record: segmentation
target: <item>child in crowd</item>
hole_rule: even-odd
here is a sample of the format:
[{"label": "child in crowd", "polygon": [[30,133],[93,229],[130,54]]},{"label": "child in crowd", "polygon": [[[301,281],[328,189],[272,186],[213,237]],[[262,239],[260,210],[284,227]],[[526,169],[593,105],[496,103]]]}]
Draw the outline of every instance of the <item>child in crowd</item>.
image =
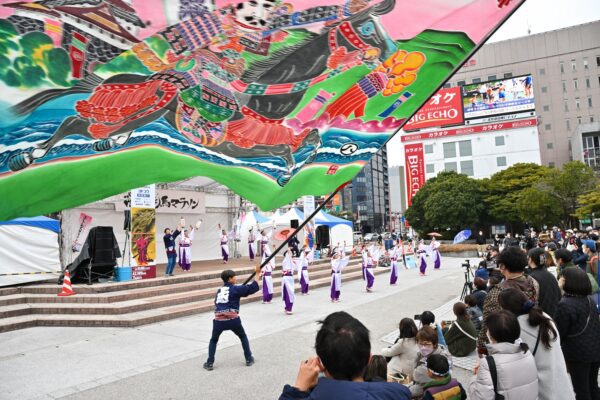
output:
[{"label": "child in crowd", "polygon": [[424,386],[432,380],[428,375],[427,360],[432,354],[440,354],[446,357],[451,364],[451,356],[446,347],[438,343],[438,335],[434,329],[428,325],[426,325],[421,328],[417,334],[417,344],[419,349],[416,360],[415,368],[412,374],[413,380],[412,384],[409,387],[412,397],[419,397],[423,396]]},{"label": "child in crowd", "polygon": [[467,312],[478,334],[480,330],[483,317],[482,310],[477,306],[477,302],[474,296],[470,295],[467,295],[464,300],[468,307]]},{"label": "child in crowd", "polygon": [[420,319],[422,326],[430,326],[437,332],[438,336],[438,343],[442,345],[447,346],[445,341],[443,332],[440,326],[435,323],[435,315],[430,311],[425,311],[421,314]]},{"label": "child in crowd", "polygon": [[372,355],[363,377],[365,382],[387,382],[387,362],[384,356],[380,355]]},{"label": "child in crowd", "polygon": [[424,392],[422,400],[434,400],[438,399],[451,400],[465,400],[467,397],[466,392],[462,386],[457,380],[452,378],[450,372],[450,366],[447,358],[440,354],[435,354],[428,357],[427,362],[427,372],[432,381],[424,385]]}]

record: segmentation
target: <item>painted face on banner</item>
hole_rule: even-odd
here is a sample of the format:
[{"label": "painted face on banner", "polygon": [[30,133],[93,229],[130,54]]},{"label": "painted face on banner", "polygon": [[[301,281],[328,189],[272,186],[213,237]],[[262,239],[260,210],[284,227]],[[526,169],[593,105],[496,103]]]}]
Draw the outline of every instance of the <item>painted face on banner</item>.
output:
[{"label": "painted face on banner", "polygon": [[244,26],[258,29],[262,29],[267,27],[270,15],[275,6],[275,0],[250,0],[246,2],[241,2],[236,5],[235,18],[237,22]]}]

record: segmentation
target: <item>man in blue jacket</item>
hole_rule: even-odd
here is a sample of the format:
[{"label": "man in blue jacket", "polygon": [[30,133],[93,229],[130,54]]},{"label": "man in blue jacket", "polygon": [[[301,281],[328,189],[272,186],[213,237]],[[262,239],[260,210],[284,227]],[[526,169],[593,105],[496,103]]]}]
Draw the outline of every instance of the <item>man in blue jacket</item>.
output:
[{"label": "man in blue jacket", "polygon": [[[285,385],[279,400],[305,399],[320,400],[340,399],[351,400],[365,399],[380,400],[411,400],[410,391],[404,386],[398,383],[378,382],[364,382],[363,377],[364,372],[368,365],[371,354],[369,331],[362,323],[345,312],[335,312],[325,318],[317,335],[315,345],[317,356],[301,363],[295,386]],[[319,378],[321,372],[323,376]]]},{"label": "man in blue jacket", "polygon": [[215,298],[215,316],[213,322],[213,326],[212,335],[209,344],[209,352],[207,361],[203,365],[204,369],[209,371],[213,370],[216,349],[219,338],[223,331],[229,330],[239,337],[243,348],[247,366],[254,365],[254,359],[251,352],[248,339],[239,316],[240,302],[240,298],[246,297],[259,291],[260,267],[259,263],[255,269],[254,281],[250,284],[246,285],[236,285],[236,275],[234,271],[230,270],[224,270],[221,274],[221,278],[225,285],[219,289]]}]

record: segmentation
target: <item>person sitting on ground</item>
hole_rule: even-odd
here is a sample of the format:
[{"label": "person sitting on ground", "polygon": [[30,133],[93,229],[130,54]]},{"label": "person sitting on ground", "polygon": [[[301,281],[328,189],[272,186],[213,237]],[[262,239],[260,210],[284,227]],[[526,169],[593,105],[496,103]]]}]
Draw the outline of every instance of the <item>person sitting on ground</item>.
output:
[{"label": "person sitting on ground", "polygon": [[483,305],[485,301],[487,294],[487,282],[488,281],[476,276],[473,282],[475,286],[476,290],[471,293],[475,297],[478,307],[483,311]]},{"label": "person sitting on ground", "polygon": [[424,386],[424,394],[421,400],[435,400],[439,399],[452,400],[465,400],[467,397],[465,390],[459,382],[451,377],[450,366],[447,358],[442,355],[434,354],[427,359],[427,363],[428,375],[432,380]]},{"label": "person sitting on ground", "polygon": [[478,334],[481,328],[481,324],[483,317],[482,311],[477,305],[476,298],[471,295],[467,295],[465,298],[465,303],[468,305],[467,312]]},{"label": "person sitting on ground", "polygon": [[565,270],[571,268],[576,268],[577,266],[573,263],[572,258],[572,253],[568,250],[564,248],[559,249],[555,252],[555,256],[557,263],[557,279],[561,279],[560,278]]},{"label": "person sitting on ground", "polygon": [[431,379],[428,374],[427,365],[427,361],[428,357],[434,354],[440,354],[446,357],[451,365],[452,360],[451,356],[446,347],[438,343],[438,335],[434,329],[431,326],[427,325],[421,328],[417,334],[417,342],[419,349],[415,364],[415,369],[412,374],[413,381],[409,388],[413,397],[419,397],[423,395],[423,389],[425,384],[429,383]]},{"label": "person sitting on ground", "polygon": [[[371,344],[368,329],[359,321],[346,312],[336,312],[327,316],[322,322],[316,337],[315,346],[317,356],[301,363],[295,386],[285,385],[279,400],[305,399],[318,400],[340,399],[351,400],[361,400],[367,398],[375,400],[410,400],[410,393],[406,387],[398,383],[378,382],[364,382],[363,375],[368,365],[371,354]],[[321,371],[325,376],[319,378]]]},{"label": "person sitting on ground", "polygon": [[600,366],[600,323],[595,302],[590,298],[592,286],[587,274],[579,268],[571,268],[565,270],[559,282],[564,294],[558,306],[555,318],[556,326],[560,336],[562,350],[577,399],[600,399],[600,390],[598,386],[598,377]]},{"label": "person sitting on ground", "polygon": [[475,400],[486,400],[495,399],[497,394],[508,400],[512,399],[519,400],[538,400],[538,380],[535,360],[525,343],[520,343],[519,339],[521,330],[516,316],[508,310],[502,310],[490,314],[485,321],[490,342],[487,346],[489,356],[481,359],[475,369],[475,375],[470,381],[468,398]]},{"label": "person sitting on ground", "polygon": [[442,328],[437,324],[435,322],[435,315],[430,311],[425,311],[420,315],[421,326],[430,326],[435,329],[438,335],[438,343],[442,345],[446,346],[446,344]]},{"label": "person sitting on ground", "polygon": [[545,268],[550,255],[540,248],[536,248],[528,251],[528,264],[531,269],[529,276],[535,279],[539,285],[539,298],[538,302],[543,311],[552,318],[554,315],[559,302],[561,298],[561,293],[557,279]]},{"label": "person sitting on ground", "polygon": [[399,336],[395,343],[390,347],[382,349],[381,354],[385,357],[391,357],[387,365],[387,374],[393,376],[399,374],[406,376],[410,375],[414,370],[416,357],[418,352],[418,348],[416,340],[416,335],[418,330],[413,319],[409,318],[404,318],[400,321],[399,328]]},{"label": "person sitting on ground", "polygon": [[385,357],[381,355],[372,355],[364,374],[363,378],[365,382],[387,382],[387,363]]},{"label": "person sitting on ground", "polygon": [[453,357],[465,357],[474,351],[476,347],[477,335],[475,327],[471,321],[467,312],[467,305],[461,302],[456,302],[453,307],[453,311],[456,317],[456,319],[444,336],[449,350]]},{"label": "person sitting on ground", "polygon": [[501,292],[498,299],[502,309],[510,311],[517,316],[521,330],[521,340],[527,344],[535,359],[538,374],[539,400],[550,400],[554,399],[569,400],[575,400],[574,392],[568,375],[564,358],[560,345],[560,338],[554,323],[548,314],[544,313],[542,309],[526,297],[524,293],[517,289],[509,288]]},{"label": "person sitting on ground", "polygon": [[503,282],[499,284],[489,291],[484,304],[483,313],[483,321],[481,330],[478,337],[477,347],[480,355],[487,352],[485,344],[488,343],[486,323],[487,318],[491,313],[501,310],[498,301],[498,296],[503,289],[511,287],[517,288],[525,293],[530,300],[537,302],[539,294],[539,284],[535,279],[524,275],[524,270],[527,263],[527,258],[524,252],[520,248],[514,247],[508,247],[501,252],[498,258],[498,266],[504,278]]}]

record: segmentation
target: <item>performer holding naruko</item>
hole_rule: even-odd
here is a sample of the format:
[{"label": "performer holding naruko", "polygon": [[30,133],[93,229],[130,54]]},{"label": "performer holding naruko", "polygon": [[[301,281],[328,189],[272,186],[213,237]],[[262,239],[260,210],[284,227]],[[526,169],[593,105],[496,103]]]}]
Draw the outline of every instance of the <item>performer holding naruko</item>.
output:
[{"label": "performer holding naruko", "polygon": [[175,240],[181,232],[177,228],[172,234],[170,228],[165,228],[163,239],[167,256],[167,265],[165,271],[165,276],[173,276],[173,273],[177,258],[177,253],[175,249]]},{"label": "performer holding naruko", "polygon": [[224,270],[221,274],[221,278],[225,285],[218,290],[215,299],[215,316],[213,322],[213,326],[212,335],[209,343],[208,358],[202,367],[209,371],[213,370],[217,343],[222,332],[229,330],[239,337],[242,345],[246,362],[246,366],[252,366],[254,362],[248,339],[239,316],[240,302],[240,298],[246,297],[259,291],[259,285],[260,265],[256,265],[254,280],[251,284],[245,285],[236,285],[236,275],[234,271],[230,270]]}]

